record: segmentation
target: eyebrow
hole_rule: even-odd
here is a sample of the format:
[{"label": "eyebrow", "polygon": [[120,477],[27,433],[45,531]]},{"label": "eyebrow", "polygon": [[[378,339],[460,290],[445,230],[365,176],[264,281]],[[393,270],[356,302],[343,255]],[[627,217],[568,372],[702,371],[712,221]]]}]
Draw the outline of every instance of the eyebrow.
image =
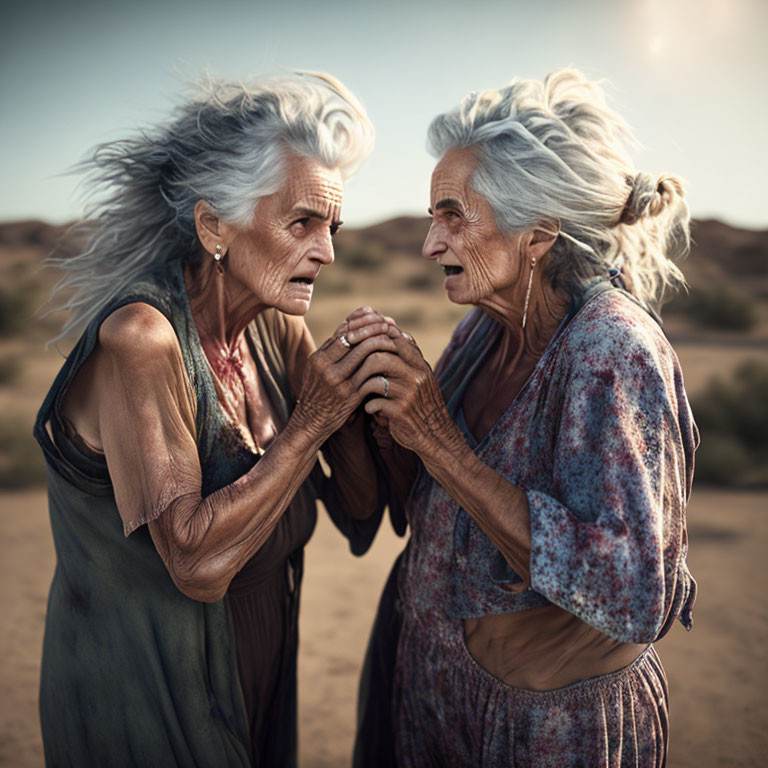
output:
[{"label": "eyebrow", "polygon": [[[456,199],[450,198],[449,198],[438,201],[435,206],[435,210],[440,210],[448,208],[454,208],[459,212],[463,214],[464,210],[462,204]],[[433,213],[432,208],[428,208],[428,212],[431,216]]]},{"label": "eyebrow", "polygon": [[[321,221],[326,221],[326,215],[322,212],[315,209],[304,207],[298,207],[291,210],[290,218],[292,219],[296,216],[303,217],[307,217]],[[343,225],[343,221],[339,219],[336,219],[331,221],[330,227],[335,231],[332,234]]]},{"label": "eyebrow", "polygon": [[291,210],[291,216],[296,215],[319,219],[324,221],[326,218],[326,214],[319,210],[305,207],[298,207]]}]

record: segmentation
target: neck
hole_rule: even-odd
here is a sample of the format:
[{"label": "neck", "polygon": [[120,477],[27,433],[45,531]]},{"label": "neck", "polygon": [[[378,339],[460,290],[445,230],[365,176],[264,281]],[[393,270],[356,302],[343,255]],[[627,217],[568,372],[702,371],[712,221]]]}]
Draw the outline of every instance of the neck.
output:
[{"label": "neck", "polygon": [[206,350],[210,349],[225,357],[230,357],[238,347],[248,324],[266,307],[260,303],[254,294],[230,275],[225,265],[216,262],[213,258],[206,254],[198,268],[185,268],[184,277],[192,314],[201,342]]},{"label": "neck", "polygon": [[543,278],[541,269],[537,268],[533,275],[526,313],[525,308],[525,298],[528,286],[528,274],[506,295],[495,295],[479,304],[480,308],[493,317],[504,329],[501,345],[507,352],[500,357],[516,365],[523,359],[528,359],[533,362],[537,361],[545,349],[568,310],[570,303],[570,298],[567,293],[553,289],[549,281]]}]

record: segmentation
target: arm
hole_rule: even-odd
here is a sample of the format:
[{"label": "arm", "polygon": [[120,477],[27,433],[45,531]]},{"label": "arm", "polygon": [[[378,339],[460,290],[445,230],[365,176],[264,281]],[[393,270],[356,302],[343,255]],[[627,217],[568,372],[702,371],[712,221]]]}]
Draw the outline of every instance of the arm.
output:
[{"label": "arm", "polygon": [[[360,416],[365,419],[365,427],[369,437],[370,452],[378,471],[379,499],[388,506],[391,523],[398,536],[404,536],[407,527],[406,504],[419,470],[420,463],[416,454],[400,446],[389,433],[387,420],[380,416],[370,416],[361,411]],[[371,324],[377,324],[384,320],[388,332],[396,338],[400,337],[400,332],[392,318],[382,315],[370,307],[364,307],[356,310],[347,317],[348,338],[355,344],[363,337],[360,332],[368,330]]]},{"label": "arm", "polygon": [[[377,488],[377,474],[366,432],[366,418],[363,410],[358,410],[322,445],[322,453],[331,471],[331,477],[319,477],[319,491],[326,507],[333,514],[337,509],[344,515],[361,520],[369,518],[380,510],[380,495]],[[298,398],[304,379],[307,361],[315,350],[315,344],[303,318],[285,316],[282,347],[293,391]],[[358,310],[349,317],[360,317],[352,331],[347,321],[335,330],[331,337],[337,338],[344,334],[352,346],[388,330],[389,324],[381,315]]]},{"label": "arm", "polygon": [[572,350],[573,362],[564,388],[560,424],[554,444],[551,494],[529,489],[527,496],[531,510],[532,532],[531,572],[533,588],[607,634],[622,641],[649,643],[664,635],[678,615],[688,628],[696,587],[684,563],[687,550],[685,515],[697,438],[675,356],[668,346],[625,327],[615,335],[607,333],[588,357],[583,345]]},{"label": "arm", "polygon": [[530,529],[528,504],[525,493],[477,458],[448,413],[436,378],[416,345],[409,337],[396,338],[397,353],[373,353],[363,365],[360,371],[368,378],[361,390],[362,396],[382,394],[377,377],[385,374],[390,383],[388,400],[378,397],[366,403],[365,410],[388,420],[391,435],[400,446],[418,455],[426,469],[471,516],[524,580],[529,571]]},{"label": "arm", "polygon": [[308,360],[300,402],[287,424],[258,463],[247,474],[204,499],[201,495],[202,472],[199,464],[189,392],[181,354],[173,329],[162,314],[144,304],[131,304],[115,312],[101,325],[96,368],[100,432],[119,510],[139,511],[131,516],[147,522],[156,547],[176,585],[186,594],[196,600],[215,601],[223,596],[232,578],[268,537],[316,461],[318,449],[360,403],[353,376],[363,358],[373,349],[392,346],[387,336],[372,337],[348,354],[330,339]]},{"label": "arm", "polygon": [[449,417],[426,365],[400,342],[397,362],[388,352],[371,355],[379,363],[368,368],[388,371],[400,387],[390,386],[390,400],[372,400],[365,408],[386,414],[394,438],[417,452],[433,475],[468,513],[523,578],[546,597],[603,632],[623,641],[650,642],[663,633],[677,614],[691,603],[694,585],[678,565],[685,553],[684,511],[694,438],[685,434],[686,414],[678,414],[678,406],[687,410],[687,402],[674,393],[676,377],[668,370],[663,376],[654,351],[642,346],[604,353],[576,354],[580,360],[590,359],[564,382],[565,399],[560,410],[554,450],[554,486],[557,497],[533,490],[525,492],[478,460]]}]

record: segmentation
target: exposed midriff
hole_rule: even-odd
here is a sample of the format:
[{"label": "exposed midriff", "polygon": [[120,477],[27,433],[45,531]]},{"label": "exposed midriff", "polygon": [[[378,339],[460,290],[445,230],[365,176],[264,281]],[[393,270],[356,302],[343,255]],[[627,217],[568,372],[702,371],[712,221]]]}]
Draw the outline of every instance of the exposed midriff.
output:
[{"label": "exposed midriff", "polygon": [[464,632],[467,649],[476,662],[494,677],[511,686],[535,690],[549,690],[562,687],[585,679],[614,672],[632,663],[647,646],[642,644],[620,642],[600,632],[573,615],[554,605],[547,606],[514,613],[485,615],[464,620]]}]

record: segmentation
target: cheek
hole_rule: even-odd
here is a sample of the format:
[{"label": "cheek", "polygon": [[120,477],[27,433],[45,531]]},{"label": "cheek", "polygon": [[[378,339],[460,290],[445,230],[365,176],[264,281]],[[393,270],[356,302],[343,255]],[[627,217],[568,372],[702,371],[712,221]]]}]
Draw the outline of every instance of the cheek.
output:
[{"label": "cheek", "polygon": [[492,249],[492,244],[477,237],[467,237],[464,244],[465,262],[465,271],[467,271],[471,283],[479,289],[492,286],[494,282],[494,278],[498,278],[498,265],[494,257],[495,255]]},{"label": "cheek", "polygon": [[291,269],[290,262],[292,239],[288,233],[279,232],[252,242],[249,249],[250,257],[244,260],[243,268],[250,277],[256,277],[262,280],[279,280]]}]

